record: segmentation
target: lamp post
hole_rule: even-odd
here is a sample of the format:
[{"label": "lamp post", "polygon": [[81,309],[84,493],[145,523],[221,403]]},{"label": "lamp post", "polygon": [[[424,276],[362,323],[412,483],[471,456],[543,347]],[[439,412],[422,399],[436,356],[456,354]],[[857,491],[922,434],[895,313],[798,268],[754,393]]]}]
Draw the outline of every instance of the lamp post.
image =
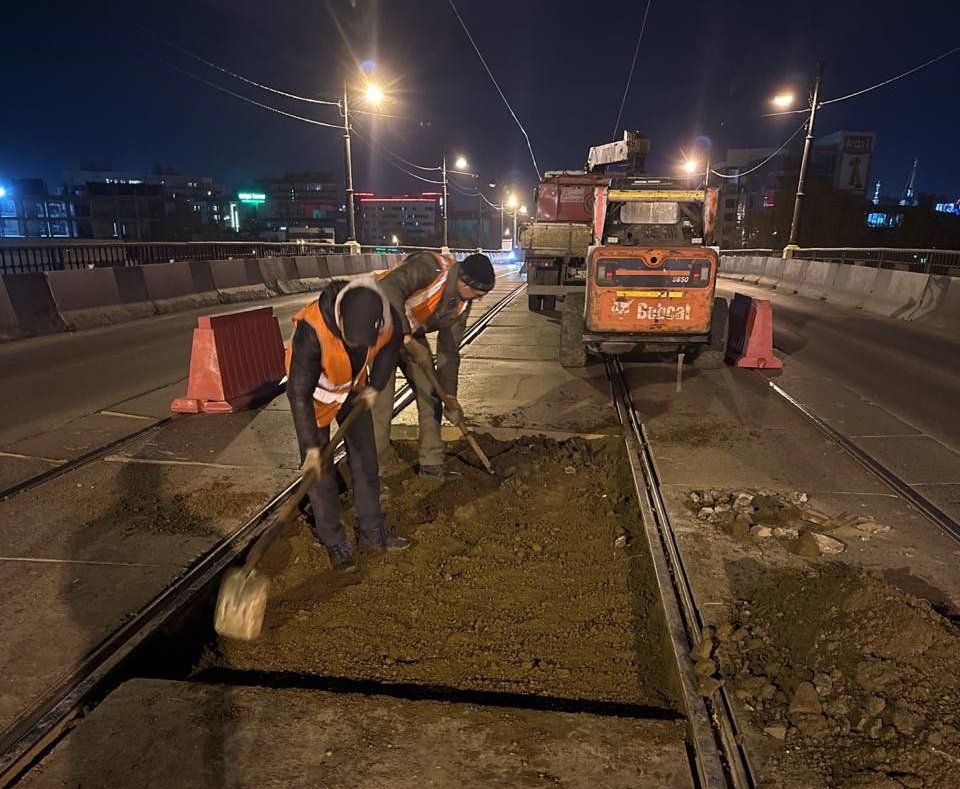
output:
[{"label": "lamp post", "polygon": [[[789,258],[797,247],[800,217],[802,203],[805,192],[805,186],[809,157],[812,148],[816,115],[819,105],[819,96],[821,87],[823,67],[823,63],[818,63],[812,94],[807,130],[802,157],[788,243],[784,250],[784,258]],[[776,103],[782,97],[776,97],[773,102]],[[789,102],[785,105],[789,107]]]},{"label": "lamp post", "polygon": [[[351,133],[349,110],[349,92],[348,87],[345,82],[341,107],[341,113],[344,121],[343,130],[345,166],[345,188],[347,219],[348,227],[347,245],[354,252],[359,252],[359,244],[357,239],[352,164]],[[367,82],[365,89],[365,100],[372,106],[379,106],[383,101],[385,97],[383,90],[375,82]]]},{"label": "lamp post", "polygon": [[[446,255],[449,251],[448,234],[448,180],[447,159],[445,154],[442,160],[441,168],[442,176],[442,250]],[[469,165],[467,160],[462,154],[456,157],[453,165],[454,169],[461,172],[465,172]]]}]

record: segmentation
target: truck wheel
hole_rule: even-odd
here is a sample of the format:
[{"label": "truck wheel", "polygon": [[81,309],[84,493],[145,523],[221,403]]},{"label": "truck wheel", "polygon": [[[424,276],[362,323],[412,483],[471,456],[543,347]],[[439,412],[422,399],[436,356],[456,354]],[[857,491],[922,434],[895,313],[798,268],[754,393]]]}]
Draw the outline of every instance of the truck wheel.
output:
[{"label": "truck wheel", "polygon": [[718,369],[724,366],[725,362],[729,315],[729,306],[727,300],[722,297],[716,297],[714,301],[709,339],[709,343],[700,350],[693,360],[694,366],[703,369]]},{"label": "truck wheel", "polygon": [[538,295],[528,295],[528,310],[532,312],[539,313],[543,310],[543,297]]},{"label": "truck wheel", "polygon": [[584,331],[584,320],[585,294],[571,293],[565,296],[562,313],[559,359],[562,366],[568,368],[579,368],[585,366],[587,354],[583,339]]}]

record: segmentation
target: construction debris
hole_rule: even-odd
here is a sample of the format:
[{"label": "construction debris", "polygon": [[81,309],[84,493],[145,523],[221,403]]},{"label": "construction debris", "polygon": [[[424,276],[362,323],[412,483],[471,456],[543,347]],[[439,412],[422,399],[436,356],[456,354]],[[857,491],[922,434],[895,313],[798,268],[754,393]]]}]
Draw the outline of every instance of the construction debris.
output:
[{"label": "construction debris", "polygon": [[772,538],[783,541],[791,551],[810,558],[837,554],[845,550],[846,545],[841,539],[865,541],[876,535],[889,532],[892,528],[869,517],[856,516],[845,513],[832,516],[809,505],[809,496],[805,491],[777,492],[769,489],[753,490],[730,490],[711,489],[692,491],[688,497],[687,506],[699,520],[719,526],[734,538],[765,540]]}]

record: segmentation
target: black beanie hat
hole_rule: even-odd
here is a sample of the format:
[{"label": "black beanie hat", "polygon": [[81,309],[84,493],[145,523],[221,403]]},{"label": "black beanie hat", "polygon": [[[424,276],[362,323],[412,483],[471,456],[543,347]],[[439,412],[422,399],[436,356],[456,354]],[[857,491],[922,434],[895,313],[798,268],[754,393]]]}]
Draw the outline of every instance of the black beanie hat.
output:
[{"label": "black beanie hat", "polygon": [[369,347],[375,345],[384,321],[383,302],[379,293],[368,287],[352,287],[345,291],[340,302],[340,329],[344,339],[351,344]]},{"label": "black beanie hat", "polygon": [[495,275],[492,263],[485,254],[475,253],[468,256],[459,264],[459,278],[468,286],[487,293],[495,286]]}]

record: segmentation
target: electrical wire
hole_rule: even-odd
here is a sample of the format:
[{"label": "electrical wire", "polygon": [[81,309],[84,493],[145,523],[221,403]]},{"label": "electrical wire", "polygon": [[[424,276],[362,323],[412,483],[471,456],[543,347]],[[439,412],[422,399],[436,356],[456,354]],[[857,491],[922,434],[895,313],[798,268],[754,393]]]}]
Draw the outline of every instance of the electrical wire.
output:
[{"label": "electrical wire", "polygon": [[215,83],[167,61],[162,61],[169,67],[185,75],[219,91],[280,115],[311,124],[329,128],[343,129],[343,125],[328,123],[290,113],[275,107],[265,104],[223,87]]},{"label": "electrical wire", "polygon": [[887,85],[912,74],[926,67],[960,51],[960,46],[957,46],[907,71],[876,84],[850,94],[833,99],[823,101],[820,105],[832,104],[862,95],[866,93]]},{"label": "electrical wire", "polygon": [[640,49],[641,43],[644,33],[648,15],[652,4],[652,0],[648,0],[631,65],[628,76],[625,88],[612,134],[611,139],[616,139],[623,111],[630,87]]},{"label": "electrical wire", "polygon": [[371,150],[381,158],[381,159],[407,175],[423,182],[438,185],[442,185],[444,181],[426,178],[408,170],[387,156],[385,156],[377,150],[379,144],[366,136],[357,129],[353,128],[353,134],[359,139],[371,146]]},{"label": "electrical wire", "polygon": [[453,0],[447,0],[486,71],[507,108],[525,138],[529,153],[538,178],[540,177],[540,170],[527,132],[510,104],[488,65],[467,26],[459,12]]},{"label": "electrical wire", "polygon": [[255,81],[206,59],[161,36],[148,28],[140,24],[135,25],[164,44],[190,57],[207,66],[260,89],[303,102],[332,106],[340,106],[340,102],[306,97],[278,89]]},{"label": "electrical wire", "polygon": [[429,167],[420,165],[412,162],[406,159],[381,142],[373,140],[371,131],[365,127],[365,132],[371,136],[370,142],[406,165],[419,170],[431,172],[438,172],[442,171],[442,166],[437,166]]},{"label": "electrical wire", "polygon": [[711,168],[710,172],[720,178],[733,179],[745,176],[761,168],[784,150],[787,146],[797,135],[801,131],[807,126],[807,120],[805,120],[778,149],[757,165],[749,170],[733,175],[723,174]]},{"label": "electrical wire", "polygon": [[[840,97],[820,102],[819,107],[839,102],[862,95],[897,81],[960,51],[960,46],[951,49],[925,62],[902,73],[868,87]],[[759,117],[771,117],[810,112],[806,109],[789,110],[763,114]]]}]

